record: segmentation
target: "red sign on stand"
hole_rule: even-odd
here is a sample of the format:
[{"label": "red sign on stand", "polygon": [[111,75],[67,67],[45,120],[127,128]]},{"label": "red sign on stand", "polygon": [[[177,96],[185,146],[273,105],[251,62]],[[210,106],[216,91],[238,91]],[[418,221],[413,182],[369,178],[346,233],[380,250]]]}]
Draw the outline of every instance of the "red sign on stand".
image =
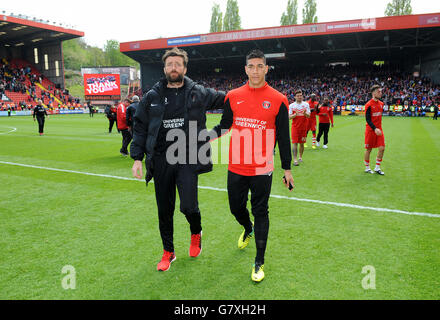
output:
[{"label": "red sign on stand", "polygon": [[84,74],[84,91],[86,100],[121,100],[120,78],[120,74]]}]

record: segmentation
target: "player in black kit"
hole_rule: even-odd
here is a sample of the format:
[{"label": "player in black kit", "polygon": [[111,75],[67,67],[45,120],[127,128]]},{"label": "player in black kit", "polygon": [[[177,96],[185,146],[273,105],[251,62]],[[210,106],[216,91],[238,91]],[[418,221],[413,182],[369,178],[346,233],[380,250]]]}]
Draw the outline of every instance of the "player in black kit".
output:
[{"label": "player in black kit", "polygon": [[34,121],[37,119],[39,126],[39,133],[41,137],[44,133],[44,130],[45,116],[49,116],[48,115],[45,109],[42,105],[41,99],[40,101],[39,99],[37,106],[34,108],[33,113],[33,119]]}]

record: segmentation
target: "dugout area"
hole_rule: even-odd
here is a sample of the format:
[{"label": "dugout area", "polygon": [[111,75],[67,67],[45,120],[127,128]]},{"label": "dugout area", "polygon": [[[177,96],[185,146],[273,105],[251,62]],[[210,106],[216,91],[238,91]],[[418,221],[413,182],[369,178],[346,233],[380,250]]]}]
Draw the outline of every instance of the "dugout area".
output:
[{"label": "dugout area", "polygon": [[192,77],[205,74],[213,74],[217,72],[234,73],[243,69],[245,55],[251,50],[256,48],[261,50],[267,55],[268,63],[276,71],[286,71],[326,65],[333,63],[347,63],[354,65],[380,63],[392,69],[414,73],[431,78],[434,83],[440,83],[440,13],[378,18],[265,28],[195,35],[120,43],[121,52],[139,62],[141,66],[142,89],[147,91],[163,74],[161,58],[165,50],[177,46],[187,50],[189,57],[188,76]]}]

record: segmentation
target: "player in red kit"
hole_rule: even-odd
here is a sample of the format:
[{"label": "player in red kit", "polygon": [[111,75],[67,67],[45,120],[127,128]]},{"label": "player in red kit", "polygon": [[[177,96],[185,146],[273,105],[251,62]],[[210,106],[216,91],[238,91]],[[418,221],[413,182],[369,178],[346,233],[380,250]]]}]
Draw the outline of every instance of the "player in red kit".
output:
[{"label": "player in red kit", "polygon": [[304,151],[304,144],[306,140],[308,125],[308,119],[310,116],[310,108],[308,103],[303,100],[303,94],[301,90],[295,91],[295,102],[289,105],[289,118],[292,119],[292,130],[291,132],[293,148],[293,155],[294,165],[297,166],[303,161],[302,158]]},{"label": "player in red kit", "polygon": [[316,118],[317,114],[317,110],[319,103],[317,98],[315,94],[311,94],[310,100],[306,102],[309,104],[310,112],[310,117],[308,120],[308,129],[307,136],[309,131],[312,131],[312,149],[316,149],[316,125],[317,123]]},{"label": "player in red kit", "polygon": [[323,104],[319,107],[317,109],[317,113],[319,117],[319,130],[317,140],[317,145],[319,148],[320,144],[320,140],[323,134],[324,136],[324,143],[323,148],[326,149],[328,148],[328,135],[330,128],[330,121],[331,123],[331,127],[334,127],[333,113],[332,108],[330,105],[329,100],[328,98],[324,98]]},{"label": "player in red kit", "polygon": [[128,156],[128,146],[132,140],[132,136],[128,129],[127,123],[126,120],[126,108],[131,104],[131,100],[127,98],[117,106],[117,126],[118,130],[120,130],[122,134],[122,146],[120,150],[120,153],[124,156]]},{"label": "player in red kit", "polygon": [[379,85],[375,85],[371,88],[372,98],[365,106],[366,121],[365,144],[366,151],[365,152],[364,163],[366,168],[365,173],[374,173],[370,168],[370,155],[373,148],[378,148],[378,152],[376,160],[376,165],[374,172],[384,176],[384,173],[380,167],[383,157],[385,149],[385,145],[384,134],[382,128],[382,116],[384,103],[379,100],[382,96],[382,90]]},{"label": "player in red kit", "polygon": [[[221,136],[226,131],[232,128],[229,152],[228,178],[227,182],[229,206],[238,223],[244,228],[238,240],[238,249],[246,249],[255,232],[256,254],[255,263],[252,269],[251,278],[255,283],[264,280],[264,259],[269,229],[269,206],[268,202],[270,195],[273,175],[275,175],[273,153],[276,140],[279,148],[281,160],[281,166],[284,171],[283,184],[291,190],[295,187],[291,171],[291,151],[289,137],[288,101],[286,96],[269,86],[265,80],[268,69],[264,53],[258,50],[253,50],[247,55],[245,70],[249,80],[246,84],[236,89],[229,91],[225,99],[225,106],[221,122],[213,130],[216,137]],[[254,223],[252,223],[247,206],[249,190],[251,195],[250,199]]]}]

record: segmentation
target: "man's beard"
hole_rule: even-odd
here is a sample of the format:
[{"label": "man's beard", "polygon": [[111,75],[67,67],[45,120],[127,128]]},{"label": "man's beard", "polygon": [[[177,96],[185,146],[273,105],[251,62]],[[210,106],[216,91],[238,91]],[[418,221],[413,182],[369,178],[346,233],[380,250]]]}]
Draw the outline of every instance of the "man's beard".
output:
[{"label": "man's beard", "polygon": [[183,82],[184,76],[185,75],[177,73],[179,75],[177,76],[178,77],[172,78],[171,74],[168,74],[167,72],[166,77],[167,81],[170,83],[179,83]]}]

